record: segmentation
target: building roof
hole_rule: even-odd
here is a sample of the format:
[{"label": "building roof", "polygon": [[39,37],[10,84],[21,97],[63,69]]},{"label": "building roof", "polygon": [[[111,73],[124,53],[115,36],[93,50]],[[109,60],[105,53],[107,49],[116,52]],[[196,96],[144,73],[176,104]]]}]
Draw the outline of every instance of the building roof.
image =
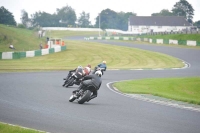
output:
[{"label": "building roof", "polygon": [[130,16],[129,21],[130,19],[130,25],[133,25],[140,26],[138,25],[142,26],[140,25],[149,26],[155,26],[153,25],[158,26],[191,26],[191,24],[187,21],[186,20],[184,17],[180,16]]}]

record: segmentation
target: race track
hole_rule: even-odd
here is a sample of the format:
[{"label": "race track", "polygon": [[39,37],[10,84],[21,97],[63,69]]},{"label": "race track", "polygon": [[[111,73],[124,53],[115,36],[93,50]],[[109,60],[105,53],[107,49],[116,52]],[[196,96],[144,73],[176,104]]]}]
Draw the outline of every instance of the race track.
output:
[{"label": "race track", "polygon": [[[200,133],[200,111],[197,111],[190,109],[179,108],[150,102],[124,96],[116,93],[107,87],[107,84],[115,81],[135,79],[171,77],[183,77],[200,76],[200,49],[194,49],[171,47],[165,45],[161,46],[155,45],[135,44],[131,44],[123,42],[119,42],[102,40],[96,40],[96,41],[113,45],[120,45],[164,53],[178,58],[189,64],[188,68],[167,70],[110,70],[106,71],[102,78],[103,83],[100,89],[98,97],[90,102],[80,105],[75,102],[71,103],[68,100],[72,92],[77,86],[66,88],[62,87],[63,80],[61,79],[69,73],[66,71],[45,72],[9,73],[0,73],[0,121],[3,122],[44,131],[54,133],[124,133],[122,132],[131,133]],[[70,38],[73,39],[81,39],[79,38]]]}]

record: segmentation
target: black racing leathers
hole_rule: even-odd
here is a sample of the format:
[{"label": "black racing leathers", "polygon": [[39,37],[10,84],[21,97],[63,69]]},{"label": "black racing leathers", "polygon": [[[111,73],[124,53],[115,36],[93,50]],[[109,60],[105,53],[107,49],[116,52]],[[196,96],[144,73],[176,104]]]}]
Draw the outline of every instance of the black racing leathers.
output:
[{"label": "black racing leathers", "polygon": [[91,74],[93,75],[88,75],[84,77],[81,85],[79,88],[82,89],[88,89],[88,86],[92,86],[91,85],[95,87],[91,90],[92,89],[90,89],[93,93],[91,97],[90,98],[89,100],[88,98],[88,101],[94,98],[97,97],[97,91],[98,91],[100,87],[102,82],[101,77],[100,77],[95,74]]},{"label": "black racing leathers", "polygon": [[[95,74],[91,74],[93,75],[88,75],[84,77],[83,78],[83,84],[85,85],[91,85],[95,86],[97,90],[100,88],[102,82],[101,77],[100,77]],[[85,82],[86,80],[90,80],[90,82]],[[84,84],[84,83],[85,83],[86,84]]]}]

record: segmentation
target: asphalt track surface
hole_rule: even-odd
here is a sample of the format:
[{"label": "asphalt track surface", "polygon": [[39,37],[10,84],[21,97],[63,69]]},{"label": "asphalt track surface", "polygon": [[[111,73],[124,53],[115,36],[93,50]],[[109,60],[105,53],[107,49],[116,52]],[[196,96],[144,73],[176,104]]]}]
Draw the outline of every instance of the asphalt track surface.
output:
[{"label": "asphalt track surface", "polygon": [[[132,44],[121,42],[99,40],[99,42],[107,43],[113,45],[120,45],[164,53],[175,57],[181,59],[185,62],[189,63],[189,67],[184,69],[160,70],[110,70],[106,71],[102,78],[103,82],[98,94],[99,94],[97,98],[85,104],[81,105],[76,102],[70,103],[68,100],[72,92],[77,86],[66,88],[62,87],[63,82],[62,78],[68,74],[68,71],[43,72],[11,73],[0,73],[0,121],[3,122],[44,131],[54,133],[136,133],[200,133],[200,112],[198,111],[191,110],[164,105],[154,103],[124,96],[117,93],[108,88],[107,84],[116,81],[135,79],[155,78],[172,77],[187,77],[200,76],[200,49],[194,49],[170,47],[163,45],[163,46],[139,44]],[[79,38],[70,38],[73,39],[81,39]]]}]

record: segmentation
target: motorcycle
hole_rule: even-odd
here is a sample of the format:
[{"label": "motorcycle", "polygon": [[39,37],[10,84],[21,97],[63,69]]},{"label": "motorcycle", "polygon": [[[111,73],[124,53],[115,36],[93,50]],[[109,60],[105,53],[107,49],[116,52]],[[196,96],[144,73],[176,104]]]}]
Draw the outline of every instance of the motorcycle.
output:
[{"label": "motorcycle", "polygon": [[88,86],[87,88],[78,90],[78,92],[77,90],[75,94],[74,92],[71,96],[70,95],[69,102],[73,102],[75,100],[80,104],[82,104],[86,102],[88,102],[88,101],[90,98],[92,94],[92,90],[94,89],[94,86],[90,85],[92,86]]},{"label": "motorcycle", "polygon": [[102,73],[103,76],[103,71],[105,71],[105,68],[95,67],[95,68],[92,74],[95,74],[96,71],[100,70]]},{"label": "motorcycle", "polygon": [[81,80],[80,82],[80,80],[83,76],[83,68],[82,67],[78,67],[77,70],[70,75],[69,74],[65,81],[63,85],[64,88],[64,86],[67,87],[75,85],[73,84],[80,85]]}]

